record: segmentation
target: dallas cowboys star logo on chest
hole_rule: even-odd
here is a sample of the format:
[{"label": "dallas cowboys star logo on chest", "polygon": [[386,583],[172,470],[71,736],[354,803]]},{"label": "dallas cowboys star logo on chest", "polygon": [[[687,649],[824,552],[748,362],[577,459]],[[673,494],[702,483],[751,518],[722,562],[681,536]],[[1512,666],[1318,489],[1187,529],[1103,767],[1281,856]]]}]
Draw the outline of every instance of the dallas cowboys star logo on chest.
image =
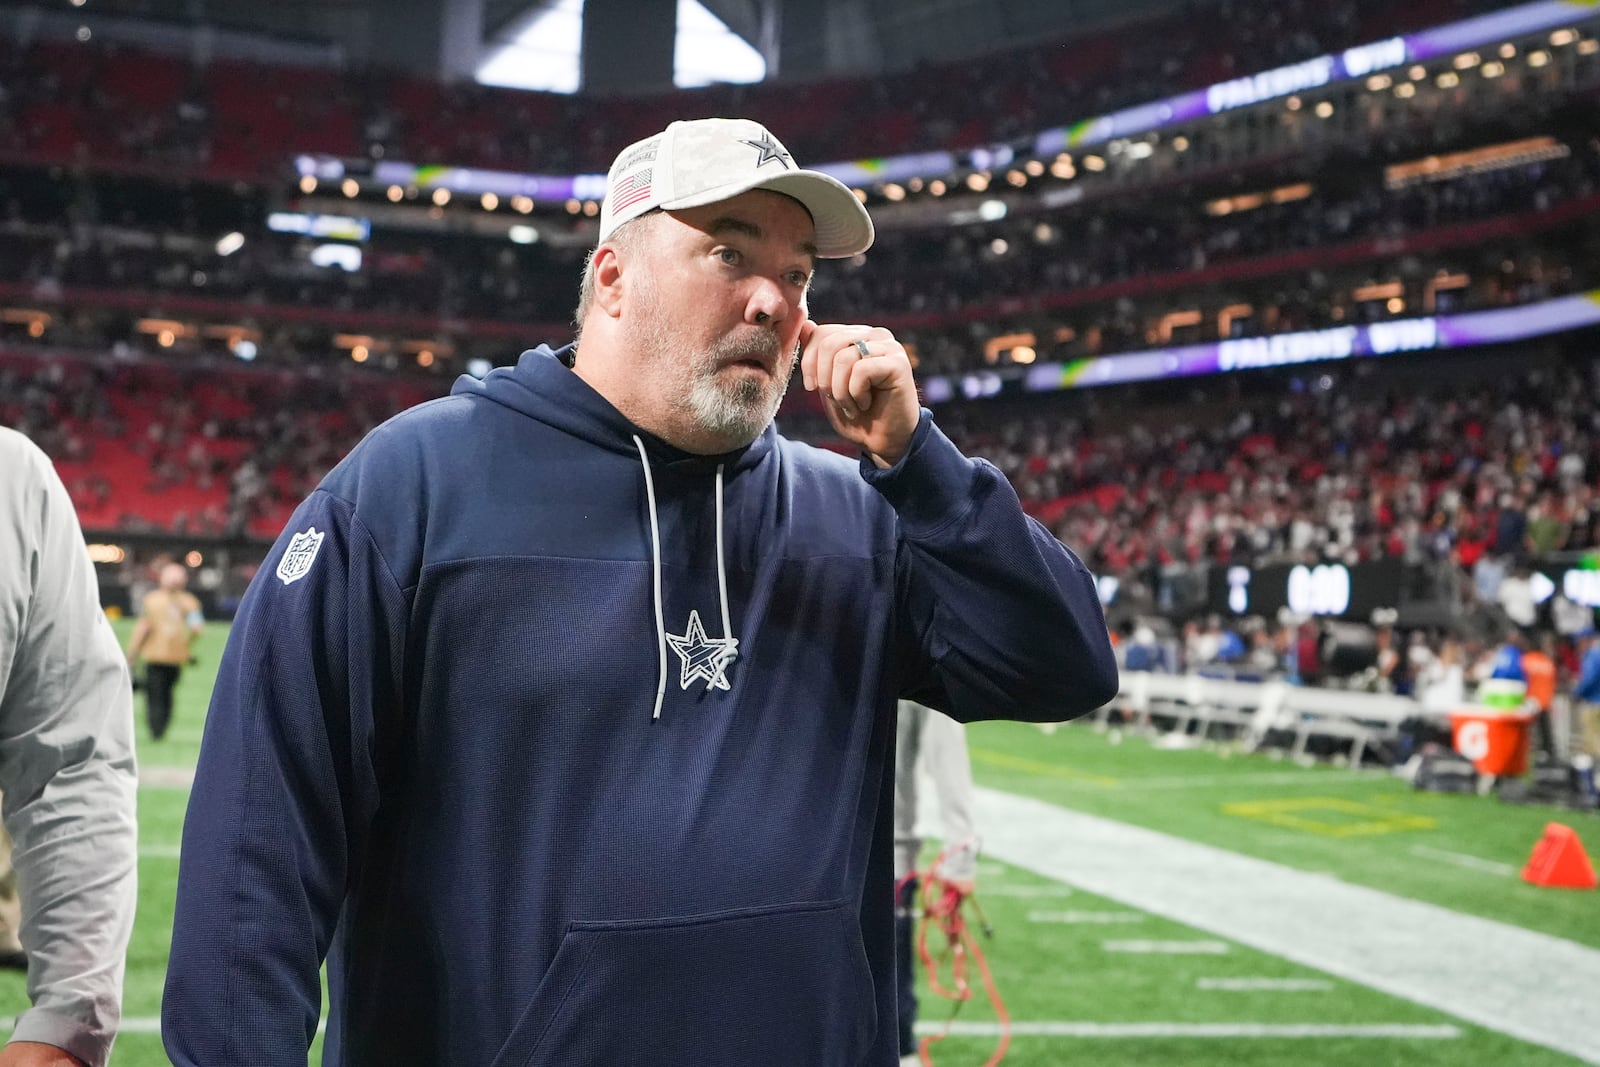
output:
[{"label": "dallas cowboys star logo on chest", "polygon": [[730,690],[730,685],[725,673],[737,657],[738,638],[729,637],[713,639],[707,636],[697,610],[691,610],[685,635],[665,634],[666,641],[681,661],[680,689],[685,690],[697,679],[705,679],[708,693],[711,689]]}]

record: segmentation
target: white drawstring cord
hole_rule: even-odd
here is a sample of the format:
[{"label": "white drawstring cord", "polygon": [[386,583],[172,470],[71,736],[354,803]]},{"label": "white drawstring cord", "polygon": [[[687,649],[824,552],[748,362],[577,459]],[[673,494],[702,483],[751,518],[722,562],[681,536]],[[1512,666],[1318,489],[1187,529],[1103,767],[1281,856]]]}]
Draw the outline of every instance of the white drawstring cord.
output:
[{"label": "white drawstring cord", "polygon": [[[661,584],[661,564],[660,539],[651,469],[642,439],[635,433],[633,440],[639,452],[644,471],[649,506],[652,541],[654,607],[658,638],[658,686],[652,718],[659,719],[663,705],[667,674],[667,650]],[[724,611],[726,619],[726,606],[724,602]]]},{"label": "white drawstring cord", "polygon": [[[719,592],[723,626],[721,635],[725,638],[731,637],[731,629],[725,571],[724,548],[723,493],[723,465],[719,464],[716,471],[715,488],[717,549]],[[731,661],[731,654],[724,658],[724,663]]]}]

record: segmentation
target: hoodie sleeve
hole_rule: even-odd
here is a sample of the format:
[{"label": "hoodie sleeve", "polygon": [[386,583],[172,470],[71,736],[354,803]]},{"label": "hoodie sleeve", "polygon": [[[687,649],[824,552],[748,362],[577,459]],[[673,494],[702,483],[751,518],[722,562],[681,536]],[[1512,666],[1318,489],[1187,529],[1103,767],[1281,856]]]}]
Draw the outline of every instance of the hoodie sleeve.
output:
[{"label": "hoodie sleeve", "polygon": [[0,593],[0,782],[22,909],[20,939],[29,959],[28,994],[32,1006],[18,1017],[9,1039],[55,1045],[93,1067],[106,1064],[119,1021],[125,957],[136,905],[135,770],[132,699],[125,659],[100,606],[97,581],[68,493],[45,455],[15,433],[0,433]]},{"label": "hoodie sleeve", "polygon": [[406,620],[404,595],[372,536],[347,501],[321,488],[302,504],[256,575],[242,603],[220,665],[184,829],[172,946],[162,1011],[165,1048],[177,1067],[304,1065],[321,1010],[319,975],[347,889],[357,876],[378,794],[373,751],[378,725],[398,708]]},{"label": "hoodie sleeve", "polygon": [[908,635],[905,696],[945,712],[960,721],[1002,718],[1052,722],[1084,714],[1108,702],[1118,690],[1118,675],[1094,580],[1080,560],[1041,525],[1025,514],[1012,487],[993,465],[965,457],[934,425],[925,409],[909,450],[894,467],[880,471],[863,459],[862,476],[892,504],[899,518],[898,597],[902,633]]}]

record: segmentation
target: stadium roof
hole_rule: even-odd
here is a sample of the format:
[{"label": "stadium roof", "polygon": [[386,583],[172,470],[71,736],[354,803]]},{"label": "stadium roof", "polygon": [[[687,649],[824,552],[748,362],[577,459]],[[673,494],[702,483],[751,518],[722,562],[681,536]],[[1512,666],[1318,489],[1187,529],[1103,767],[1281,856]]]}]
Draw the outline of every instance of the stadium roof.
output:
[{"label": "stadium roof", "polygon": [[[1142,17],[1163,9],[1203,6],[1208,0],[700,0],[735,33],[765,54],[775,54],[788,26],[790,43],[782,47],[791,75],[799,68],[837,74],[857,70],[903,69],[923,62],[963,58],[1043,37],[1057,37],[1093,27]],[[97,14],[130,16],[182,23],[204,23],[306,40],[336,43],[357,60],[370,55],[376,27],[399,17],[411,25],[440,24],[452,8],[460,8],[462,18],[474,18],[481,6],[482,40],[487,46],[551,0],[273,0],[86,0],[74,5],[86,20]]]}]

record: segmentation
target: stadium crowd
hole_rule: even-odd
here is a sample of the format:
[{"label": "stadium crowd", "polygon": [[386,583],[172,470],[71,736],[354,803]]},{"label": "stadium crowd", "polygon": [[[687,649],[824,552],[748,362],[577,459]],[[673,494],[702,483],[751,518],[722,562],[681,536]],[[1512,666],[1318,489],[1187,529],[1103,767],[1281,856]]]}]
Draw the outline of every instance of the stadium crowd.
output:
[{"label": "stadium crowd", "polygon": [[[1600,369],[1583,361],[1537,360],[1511,378],[1460,376],[1472,355],[1408,356],[1426,371],[1409,377],[1373,362],[1271,378],[1275,385],[1243,391],[1231,377],[1184,385],[1181,401],[1141,406],[1138,387],[1037,397],[1026,406],[976,403],[941,409],[940,421],[966,450],[997,463],[1038,518],[1078,551],[1097,573],[1131,576],[1147,568],[1282,559],[1452,561],[1466,573],[1487,556],[1516,558],[1600,543]],[[10,354],[0,361],[0,421],[29,434],[57,459],[90,528],[166,528],[201,533],[275,535],[285,513],[360,436],[387,416],[442,391],[441,384],[339,370],[311,376],[262,368],[179,369],[171,363],[113,362]],[[161,505],[164,491],[192,505],[191,488],[204,489],[203,507]],[[816,425],[795,414],[790,431],[816,438]]]},{"label": "stadium crowd", "polygon": [[[1274,310],[1238,324],[1257,335],[1434,311],[1422,290],[1435,273],[1465,273],[1469,282],[1450,292],[1453,311],[1535,301],[1591,287],[1597,234],[1588,222],[1540,233],[1552,210],[1596,195],[1600,150],[1585,142],[1571,156],[1388,191],[1378,188],[1314,190],[1296,200],[1223,215],[1191,200],[1167,208],[1145,200],[1092,213],[1056,213],[950,230],[885,231],[867,269],[835,268],[819,273],[811,303],[820,315],[885,322],[915,342],[923,373],[959,372],[984,366],[986,338],[1028,327],[1046,339],[1038,353],[1045,359],[1081,358],[1169,342],[1154,326],[1174,305],[1245,302]],[[541,335],[561,337],[572,308],[579,252],[460,238],[411,239],[384,235],[365,250],[360,270],[313,264],[314,243],[253,228],[239,250],[219,255],[215,231],[194,220],[172,232],[96,216],[93,204],[58,205],[0,181],[0,287],[9,282],[19,298],[161,315],[173,297],[217,302],[218,314],[243,312],[257,325],[303,317],[305,309],[319,309],[326,324],[350,332],[364,323],[352,311],[394,315],[417,331],[446,322],[498,324],[489,338],[514,338],[517,324],[538,324]],[[101,313],[63,324],[55,344],[104,345],[135,339]],[[1424,233],[1437,243],[1458,232],[1463,247],[1419,257],[1395,255],[1393,242]],[[1404,279],[1410,288],[1400,306],[1358,298],[1358,289],[1387,279]],[[1506,219],[1514,230],[1491,244],[1472,240],[1471,224]],[[330,349],[326,332],[301,346],[277,337],[268,355],[285,362],[284,344],[313,353]],[[1263,276],[1220,286],[1211,270],[1243,266]],[[1187,340],[1224,338],[1214,314],[1206,316]],[[1317,248],[1322,265],[1309,271],[1292,256]],[[511,341],[474,346],[491,354]]]}]

